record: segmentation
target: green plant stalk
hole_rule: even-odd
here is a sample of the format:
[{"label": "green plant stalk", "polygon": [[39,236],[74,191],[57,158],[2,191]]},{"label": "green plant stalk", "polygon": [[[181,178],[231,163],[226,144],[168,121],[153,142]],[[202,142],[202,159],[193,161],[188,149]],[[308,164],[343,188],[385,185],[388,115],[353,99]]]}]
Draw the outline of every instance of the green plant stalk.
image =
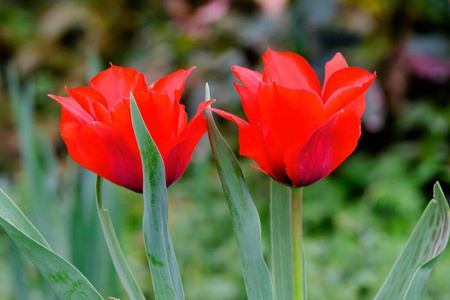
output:
[{"label": "green plant stalk", "polygon": [[305,269],[303,255],[303,248],[302,225],[302,197],[303,187],[298,188],[292,188],[291,217],[291,228],[292,240],[292,268],[293,290],[293,300],[305,300],[306,298]]},{"label": "green plant stalk", "polygon": [[115,268],[122,283],[125,289],[132,300],[146,300],[140,288],[127,263],[115,232],[109,211],[103,207],[102,198],[102,177],[97,176],[96,185],[96,197],[97,209],[103,232],[109,252]]},{"label": "green plant stalk", "polygon": [[271,241],[272,270],[275,298],[277,300],[293,300],[292,260],[291,233],[291,188],[271,179],[270,192],[270,219]]}]

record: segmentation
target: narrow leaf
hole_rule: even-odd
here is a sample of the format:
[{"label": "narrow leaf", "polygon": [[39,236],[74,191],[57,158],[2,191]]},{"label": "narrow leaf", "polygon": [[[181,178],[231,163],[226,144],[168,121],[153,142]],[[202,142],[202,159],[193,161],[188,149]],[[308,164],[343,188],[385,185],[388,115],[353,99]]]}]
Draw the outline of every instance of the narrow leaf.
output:
[{"label": "narrow leaf", "polygon": [[109,252],[115,268],[121,281],[125,288],[125,289],[132,300],[146,300],[140,288],[127,263],[114,229],[112,221],[108,210],[103,207],[102,196],[102,178],[97,175],[96,186],[97,208],[99,217]]},{"label": "narrow leaf", "polygon": [[[247,294],[248,300],[260,300],[273,299],[273,293],[270,275],[262,254],[261,247],[261,232],[259,216],[245,184],[241,170],[237,160],[233,153],[219,132],[213,120],[211,112],[207,110],[206,117],[210,142],[214,158],[219,174],[232,218],[234,230],[237,238],[242,266],[243,273]],[[210,100],[208,84],[206,87],[206,100]]]},{"label": "narrow leaf", "polygon": [[164,163],[160,154],[143,120],[133,95],[131,95],[131,109],[132,121],[142,160],[144,180],[143,185],[144,210],[143,225],[145,245],[152,278],[153,286],[157,300],[174,299],[184,299],[183,289],[176,259],[168,227],[168,199],[166,183]]},{"label": "narrow leaf", "polygon": [[376,296],[375,300],[390,300],[394,299],[417,300],[422,296],[427,282],[430,276],[432,268],[442,255],[445,248],[448,242],[450,226],[449,215],[449,207],[439,183],[436,183],[434,187],[434,198],[429,203],[404,249],[397,260],[384,284]]},{"label": "narrow leaf", "polygon": [[0,189],[0,224],[15,243],[30,259],[49,282],[52,287],[61,299],[69,299],[74,300],[81,299],[103,299],[90,283],[76,268],[63,258],[51,250],[48,244],[20,210],[8,196]]}]

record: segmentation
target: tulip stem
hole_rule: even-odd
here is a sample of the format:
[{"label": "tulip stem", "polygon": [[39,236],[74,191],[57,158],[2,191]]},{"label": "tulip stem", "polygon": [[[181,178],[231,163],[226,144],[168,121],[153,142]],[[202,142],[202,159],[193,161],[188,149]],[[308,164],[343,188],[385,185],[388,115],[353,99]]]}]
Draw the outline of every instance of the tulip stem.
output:
[{"label": "tulip stem", "polygon": [[270,192],[270,218],[271,240],[272,271],[275,299],[278,300],[293,300],[292,260],[291,237],[291,188],[271,179]]},{"label": "tulip stem", "polygon": [[102,177],[97,176],[96,185],[96,197],[97,209],[103,232],[106,240],[107,246],[115,268],[121,281],[129,296],[133,300],[146,300],[130,269],[126,261],[113,226],[112,220],[108,210],[103,207],[102,196]]},{"label": "tulip stem", "polygon": [[302,197],[303,187],[298,188],[292,188],[291,214],[292,254],[293,300],[306,300],[306,277],[304,261],[303,249],[302,226]]}]

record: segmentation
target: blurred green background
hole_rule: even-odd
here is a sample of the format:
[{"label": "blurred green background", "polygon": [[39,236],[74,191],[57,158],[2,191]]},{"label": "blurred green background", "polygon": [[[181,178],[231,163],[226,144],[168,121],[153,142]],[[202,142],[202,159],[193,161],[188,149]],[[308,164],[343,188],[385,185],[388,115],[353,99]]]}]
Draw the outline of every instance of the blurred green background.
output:
[{"label": "blurred green background", "polygon": [[[112,1],[0,0],[0,187],[10,195],[44,235],[55,250],[77,266],[103,295],[127,299],[109,258],[96,213],[94,199],[95,176],[72,161],[59,134],[60,105],[49,98],[47,94],[65,95],[64,88],[86,85],[95,74],[112,64],[137,69],[151,82],[180,68],[198,67],[188,78],[182,100],[191,116],[204,96],[204,83],[209,82],[215,106],[243,116],[239,98],[233,86],[232,65],[240,65],[262,71],[261,55],[268,49],[294,52],[305,56],[322,80],[324,64],[339,50],[351,65],[377,72],[377,79],[367,93],[367,107],[363,117],[363,133],[357,150],[329,177],[304,190],[304,225],[309,299],[357,300],[372,299],[381,285],[432,195],[432,185],[438,179],[450,199],[450,9],[448,0],[305,0],[297,1],[275,0],[234,1],[224,0]],[[206,300],[245,299],[245,291],[229,213],[211,157],[206,136],[197,147],[190,165],[181,179],[169,189],[171,232],[182,275],[187,299]],[[142,237],[142,196],[105,183],[105,206],[110,210],[126,255],[148,299],[154,299]],[[56,299],[42,278],[0,228],[0,299]],[[268,177],[250,167],[250,159],[239,157],[251,194],[260,213],[265,256],[270,260]],[[450,250],[435,267],[423,300],[450,300]],[[234,151],[238,153],[237,127],[232,123],[218,118],[218,124]]]}]

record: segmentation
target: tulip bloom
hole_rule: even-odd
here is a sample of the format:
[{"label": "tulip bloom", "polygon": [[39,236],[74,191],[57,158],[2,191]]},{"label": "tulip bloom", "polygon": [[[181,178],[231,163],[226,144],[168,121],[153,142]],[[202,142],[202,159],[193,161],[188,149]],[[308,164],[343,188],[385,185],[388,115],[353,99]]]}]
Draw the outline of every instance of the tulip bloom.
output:
[{"label": "tulip bloom", "polygon": [[186,70],[180,70],[169,75],[148,86],[142,73],[129,68],[112,66],[96,75],[90,82],[90,87],[79,87],[66,90],[70,97],[49,96],[59,102],[62,106],[61,122],[60,127],[62,137],[68,149],[69,155],[79,164],[106,179],[136,192],[142,192],[143,186],[143,178],[140,154],[132,125],[130,109],[130,92],[134,96],[145,123],[164,161],[166,177],[166,185],[170,186],[182,175],[186,168],[196,145],[207,129],[205,120],[202,112],[212,101],[199,104],[197,112],[188,124],[184,105],[179,103],[185,81],[193,68]]},{"label": "tulip bloom", "polygon": [[376,76],[362,69],[349,67],[342,55],[338,53],[325,66],[325,79],[322,89],[316,74],[304,58],[296,54],[288,52],[276,52],[269,49],[263,56],[264,69],[263,74],[238,66],[232,67],[232,72],[244,85],[234,84],[240,96],[248,122],[228,113],[214,109],[219,114],[235,122],[239,128],[240,154],[253,159],[259,166],[259,170],[268,174],[277,181],[286,185],[297,187],[307,186],[327,176],[354,151],[361,133],[361,119],[365,106],[365,93],[374,80]]}]

